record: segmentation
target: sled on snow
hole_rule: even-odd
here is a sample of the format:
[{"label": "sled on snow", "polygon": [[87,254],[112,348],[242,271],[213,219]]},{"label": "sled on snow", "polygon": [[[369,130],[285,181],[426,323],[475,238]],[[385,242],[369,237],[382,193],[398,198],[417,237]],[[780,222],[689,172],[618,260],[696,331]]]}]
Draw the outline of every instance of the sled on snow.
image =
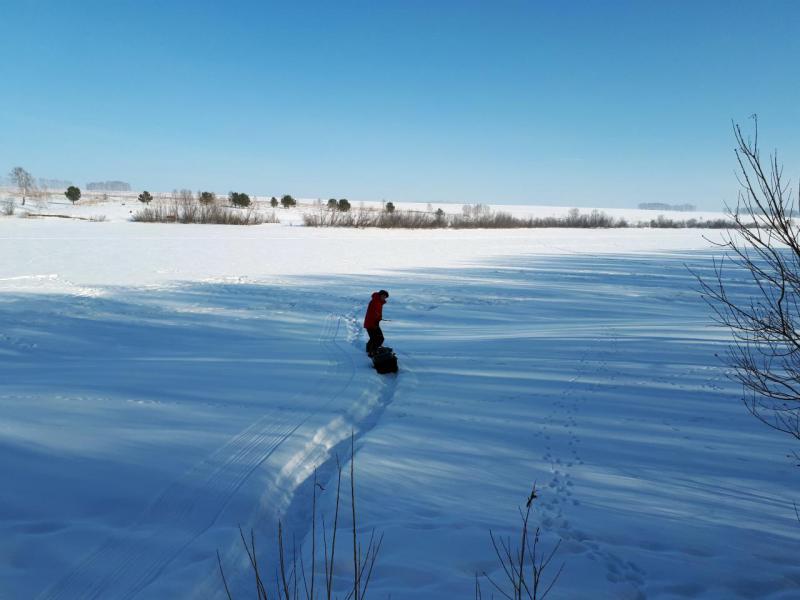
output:
[{"label": "sled on snow", "polygon": [[396,354],[393,352],[392,348],[385,347],[381,347],[376,350],[372,356],[373,365],[377,372],[381,374],[394,373],[398,372],[398,362]]}]

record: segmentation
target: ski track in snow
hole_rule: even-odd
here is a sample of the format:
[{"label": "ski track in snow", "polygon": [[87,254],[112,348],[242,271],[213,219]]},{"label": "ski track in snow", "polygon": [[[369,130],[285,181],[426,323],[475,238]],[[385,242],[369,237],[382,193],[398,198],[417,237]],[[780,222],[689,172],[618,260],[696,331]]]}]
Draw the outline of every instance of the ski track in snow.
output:
[{"label": "ski track in snow", "polygon": [[[292,456],[281,469],[262,502],[270,505],[273,511],[277,511],[286,533],[290,532],[293,539],[304,540],[311,532],[311,499],[314,483],[313,473],[317,473],[318,481],[326,490],[333,486],[337,462],[341,461],[342,468],[346,471],[348,459],[340,460],[350,454],[351,435],[357,453],[359,440],[373,429],[393,399],[398,387],[397,375],[377,375],[380,391],[376,394],[373,390],[375,374],[371,372],[368,387],[362,394],[363,402],[354,402],[347,411],[316,431],[312,440]],[[223,553],[222,560],[229,585],[234,588],[236,579],[245,580],[249,591],[252,575],[249,564],[236,570],[235,564],[243,551],[238,537]],[[347,325],[346,339],[357,351],[354,355],[361,355],[363,348],[360,324],[352,314],[343,320]],[[194,594],[206,597],[221,596],[220,577],[215,570],[194,590]],[[259,551],[259,562],[264,566],[276,564],[279,559],[274,547],[267,546]],[[356,363],[353,352],[342,347],[337,341],[335,347],[354,374],[361,367]],[[407,367],[402,367],[404,387],[415,387],[418,377]],[[291,499],[277,496],[284,489],[292,489],[294,493]],[[401,356],[401,362],[405,363],[407,357]]]},{"label": "ski track in snow", "polygon": [[[40,600],[115,598],[135,598],[161,575],[177,557],[214,524],[233,496],[252,473],[306,424],[312,416],[312,412],[289,414],[300,419],[287,420],[285,412],[272,409],[165,490],[127,530],[109,539],[67,575],[39,596]],[[315,432],[306,446],[300,449],[282,469],[277,479],[276,489],[291,493],[316,468],[330,458],[330,448],[348,437],[360,418],[364,423],[370,419],[372,405],[383,407],[390,401],[394,386],[388,384],[381,395],[364,410],[349,410],[350,420],[335,415],[332,421]],[[341,347],[338,340],[343,318],[329,314],[319,340],[330,359],[329,367],[319,379],[320,383],[334,372],[347,372],[323,408],[328,408],[341,399],[347,400],[347,392],[356,376],[356,365],[350,352]]]}]

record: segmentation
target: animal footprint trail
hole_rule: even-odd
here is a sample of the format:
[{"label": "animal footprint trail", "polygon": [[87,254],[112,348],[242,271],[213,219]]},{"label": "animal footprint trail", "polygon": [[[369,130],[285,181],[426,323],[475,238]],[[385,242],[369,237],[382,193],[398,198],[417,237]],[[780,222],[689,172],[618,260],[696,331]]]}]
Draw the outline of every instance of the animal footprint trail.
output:
[{"label": "animal footprint trail", "polygon": [[[581,452],[581,440],[579,434],[579,416],[585,403],[591,401],[593,395],[615,389],[618,375],[613,366],[614,357],[618,356],[619,341],[615,331],[609,330],[606,348],[594,366],[588,358],[593,349],[588,346],[576,363],[576,373],[571,377],[561,393],[551,404],[550,410],[545,417],[538,434],[544,442],[545,452],[542,457],[549,469],[550,477],[544,484],[540,504],[541,523],[544,529],[554,531],[565,543],[565,547],[570,553],[585,556],[604,565],[607,580],[613,583],[625,585],[632,589],[633,597],[644,598],[644,592],[639,588],[644,582],[641,569],[632,562],[624,560],[595,541],[590,534],[574,526],[569,514],[571,509],[582,505],[572,470],[585,464]],[[602,378],[594,376],[593,373],[602,373]]]}]

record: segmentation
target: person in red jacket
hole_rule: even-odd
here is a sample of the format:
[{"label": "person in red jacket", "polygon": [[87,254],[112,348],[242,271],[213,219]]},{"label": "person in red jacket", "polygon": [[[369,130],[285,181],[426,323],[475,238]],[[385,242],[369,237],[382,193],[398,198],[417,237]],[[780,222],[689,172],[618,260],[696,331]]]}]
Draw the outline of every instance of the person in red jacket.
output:
[{"label": "person in red jacket", "polygon": [[382,346],[384,339],[380,326],[380,322],[382,319],[382,309],[390,294],[385,290],[381,290],[372,294],[371,300],[369,303],[364,321],[364,327],[367,331],[369,338],[366,347],[367,354],[372,357],[376,350]]}]

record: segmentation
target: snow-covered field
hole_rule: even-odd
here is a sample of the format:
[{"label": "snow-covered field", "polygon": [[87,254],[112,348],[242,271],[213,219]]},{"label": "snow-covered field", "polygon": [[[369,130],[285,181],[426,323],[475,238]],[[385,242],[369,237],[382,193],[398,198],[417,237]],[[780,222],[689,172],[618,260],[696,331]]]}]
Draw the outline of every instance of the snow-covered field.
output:
[{"label": "snow-covered field", "polygon": [[[237,527],[254,528],[265,563],[276,556],[269,540],[280,518],[300,540],[308,540],[311,473],[318,467],[323,478],[322,510],[330,510],[334,456],[347,460],[350,433],[355,432],[358,499],[362,529],[384,531],[384,544],[370,589],[370,598],[474,598],[474,573],[499,574],[488,531],[515,536],[521,506],[535,481],[539,492],[534,515],[547,548],[562,539],[555,561],[566,564],[552,599],[798,598],[800,525],[794,516],[798,471],[787,457],[793,443],[749,416],[715,354],[725,351],[726,333],[714,327],[687,266],[708,275],[716,232],[663,230],[364,231],[299,228],[299,211],[278,211],[282,224],[248,227],[128,223],[131,201],[48,206],[47,212],[106,217],[104,222],[49,218],[0,217],[0,573],[0,598],[224,598],[215,551],[219,551],[236,598],[256,597]],[[384,332],[401,359],[397,376],[377,376],[365,358],[360,322],[371,291],[389,289]],[[348,550],[343,546],[340,570],[346,574]]]}]

